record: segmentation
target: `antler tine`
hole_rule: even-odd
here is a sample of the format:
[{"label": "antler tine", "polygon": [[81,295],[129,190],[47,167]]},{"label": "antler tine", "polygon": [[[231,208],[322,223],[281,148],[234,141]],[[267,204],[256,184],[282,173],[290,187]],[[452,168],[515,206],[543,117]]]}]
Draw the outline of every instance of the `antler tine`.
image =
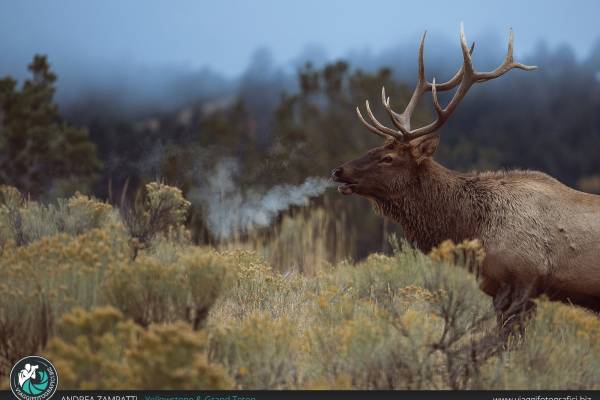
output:
[{"label": "antler tine", "polygon": [[461,48],[463,56],[463,64],[462,68],[463,70],[463,74],[462,81],[465,81],[465,78],[472,76],[475,73],[473,68],[471,54],[468,47],[464,32],[464,25],[461,21],[460,26],[460,40]]},{"label": "antler tine", "polygon": [[437,90],[435,76],[432,81],[431,89],[432,93],[432,100],[434,107],[435,111],[439,118],[443,116],[443,110],[439,102],[437,95]]},{"label": "antler tine", "polygon": [[403,133],[387,127],[379,122],[374,115],[370,108],[370,106],[368,100],[365,101],[365,102],[367,113],[369,117],[377,129],[378,129],[382,132],[399,140],[403,140]]},{"label": "antler tine", "polygon": [[514,34],[512,28],[510,28],[509,31],[509,40],[508,45],[507,54],[505,58],[505,63],[511,63],[513,62]]},{"label": "antler tine", "polygon": [[391,109],[389,98],[386,96],[384,87],[382,87],[382,102],[390,117],[394,125],[401,131],[399,133],[403,138],[410,129],[411,116],[418,102],[424,91],[428,89],[429,84],[425,78],[425,72],[423,54],[424,56],[424,44],[426,37],[427,31],[425,31],[422,36],[419,47],[418,54],[418,77],[416,86],[410,100],[402,114],[397,113]]},{"label": "antler tine", "polygon": [[385,134],[367,122],[363,117],[360,111],[359,107],[356,107],[356,111],[358,116],[361,121],[369,130],[378,135],[384,138],[389,138],[389,135]]},{"label": "antler tine", "polygon": [[425,78],[424,57],[424,44],[426,37],[427,31],[425,31],[421,39],[419,48],[418,57],[418,77],[416,86],[412,96],[402,115],[405,123],[404,129],[410,130],[410,122],[412,114],[419,100],[423,93],[427,88],[428,84]]},{"label": "antler tine", "polygon": [[[451,79],[443,83],[438,83],[435,88],[439,91],[445,91],[450,90],[457,86],[460,82],[462,78],[464,68],[462,64],[459,69]],[[473,42],[468,53],[472,56],[475,46],[475,42]],[[431,90],[431,84],[428,85],[428,90]]]},{"label": "antler tine", "polygon": [[425,78],[424,57],[424,45],[427,33],[426,29],[422,36],[419,47],[418,56],[418,82],[420,83],[425,82]]},{"label": "antler tine", "polygon": [[504,62],[498,67],[492,71],[479,73],[476,72],[477,82],[484,82],[501,76],[510,70],[514,68],[521,69],[527,71],[534,70],[538,68],[537,66],[531,66],[520,63],[514,62],[513,56],[514,42],[514,35],[512,27],[509,32],[509,39],[507,53]]},{"label": "antler tine", "polygon": [[[404,134],[408,130],[404,127],[407,125],[404,114],[399,114],[392,110],[390,103],[390,98],[386,96],[385,88],[386,87],[382,86],[382,102],[385,108],[389,114],[394,125]],[[408,122],[409,127],[411,122]]]}]

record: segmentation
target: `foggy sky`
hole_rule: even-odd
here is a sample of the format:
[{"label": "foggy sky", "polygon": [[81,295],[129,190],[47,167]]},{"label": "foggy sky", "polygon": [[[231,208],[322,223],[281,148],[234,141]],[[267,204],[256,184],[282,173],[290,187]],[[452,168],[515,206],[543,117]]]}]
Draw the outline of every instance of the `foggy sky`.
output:
[{"label": "foggy sky", "polygon": [[61,80],[91,80],[120,71],[130,71],[130,75],[143,75],[147,69],[170,71],[174,69],[191,71],[204,67],[230,78],[244,71],[257,48],[268,48],[276,65],[286,66],[304,54],[330,59],[358,52],[363,55],[380,54],[400,43],[415,42],[426,28],[429,32],[429,40],[458,40],[459,22],[464,21],[468,38],[498,36],[504,37],[509,26],[515,30],[517,55],[526,53],[542,40],[552,47],[567,44],[573,48],[577,57],[585,57],[600,35],[600,25],[596,22],[600,11],[600,2],[591,0],[571,1],[534,1],[508,0],[488,2],[478,1],[418,1],[382,0],[378,1],[322,0],[246,0],[193,1],[189,0],[96,0],[92,1],[70,0],[1,0],[0,5],[0,77],[9,74],[22,78],[34,53],[47,54]]}]

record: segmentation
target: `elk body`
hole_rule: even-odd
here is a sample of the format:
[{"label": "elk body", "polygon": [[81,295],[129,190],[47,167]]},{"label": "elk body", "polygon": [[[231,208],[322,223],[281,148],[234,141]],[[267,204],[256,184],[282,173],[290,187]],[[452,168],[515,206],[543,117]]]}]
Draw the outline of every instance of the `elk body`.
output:
[{"label": "elk body", "polygon": [[[513,37],[511,31],[506,58],[501,66],[490,72],[475,72],[470,58],[474,47],[468,48],[461,25],[462,68],[446,83],[428,82],[425,78],[423,58],[424,34],[419,49],[419,68],[416,88],[404,112],[400,114],[393,111],[382,88],[382,101],[396,129],[386,127],[375,118],[367,101],[366,108],[371,123],[367,122],[357,108],[358,116],[368,129],[384,138],[384,145],[370,150],[363,156],[334,169],[331,177],[341,184],[337,189],[346,196],[353,193],[369,198],[379,212],[400,224],[408,240],[426,252],[447,238],[457,242],[467,239],[480,239],[487,254],[479,277],[481,290],[493,297],[500,323],[504,326],[514,315],[534,307],[531,298],[544,294],[550,298],[580,305],[600,312],[600,196],[584,193],[570,188],[542,172],[516,170],[512,171],[461,173],[447,169],[432,159],[440,138],[435,132],[442,126],[473,84],[496,78],[514,68],[529,70],[537,68],[513,62]],[[411,115],[422,94],[430,90],[437,118],[431,124],[411,130],[410,123]],[[445,108],[439,104],[437,92],[456,88],[456,92]]]}]

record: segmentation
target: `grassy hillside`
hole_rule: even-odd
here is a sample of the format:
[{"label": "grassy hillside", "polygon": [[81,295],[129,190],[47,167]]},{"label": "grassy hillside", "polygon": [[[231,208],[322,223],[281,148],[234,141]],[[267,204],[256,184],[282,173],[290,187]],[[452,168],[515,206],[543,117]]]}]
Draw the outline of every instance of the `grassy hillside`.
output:
[{"label": "grassy hillside", "polygon": [[[600,389],[600,320],[594,315],[576,307],[539,300],[537,314],[527,325],[524,336],[516,336],[505,342],[498,340],[490,299],[479,291],[475,277],[467,271],[479,267],[484,256],[478,242],[446,243],[427,256],[413,250],[408,245],[392,238],[393,256],[374,254],[362,262],[338,261],[334,266],[324,261],[329,244],[319,243],[318,227],[326,218],[319,209],[287,221],[272,239],[249,238],[217,249],[193,246],[183,224],[189,204],[177,189],[153,183],[135,208],[125,212],[80,194],[45,206],[22,198],[16,190],[5,186],[0,189],[0,376],[5,376],[16,359],[39,352],[56,364],[62,388],[413,388],[462,388]],[[312,232],[311,240],[299,240],[298,232]]]}]

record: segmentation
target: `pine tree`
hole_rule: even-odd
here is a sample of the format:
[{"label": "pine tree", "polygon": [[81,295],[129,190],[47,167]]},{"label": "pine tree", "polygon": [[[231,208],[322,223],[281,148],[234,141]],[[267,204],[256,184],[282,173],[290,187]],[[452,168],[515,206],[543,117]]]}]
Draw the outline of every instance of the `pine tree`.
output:
[{"label": "pine tree", "polygon": [[58,182],[70,181],[82,184],[89,183],[101,165],[97,158],[95,145],[90,141],[87,130],[70,126],[61,117],[58,106],[53,100],[57,76],[52,72],[45,56],[36,55],[28,68],[33,77],[25,81],[21,89],[17,89],[17,81],[9,77],[0,80],[0,183],[15,186],[23,192],[36,196],[42,194]]}]

